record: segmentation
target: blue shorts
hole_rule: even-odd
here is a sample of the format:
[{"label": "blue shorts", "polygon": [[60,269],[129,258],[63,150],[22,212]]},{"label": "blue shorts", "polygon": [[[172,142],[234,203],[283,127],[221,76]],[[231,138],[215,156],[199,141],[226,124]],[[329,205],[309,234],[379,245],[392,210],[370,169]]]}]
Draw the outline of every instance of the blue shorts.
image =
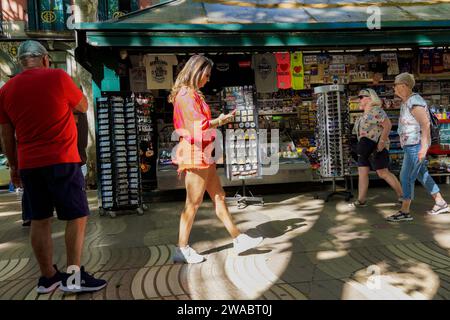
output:
[{"label": "blue shorts", "polygon": [[26,215],[33,220],[42,220],[52,217],[55,208],[59,220],[72,220],[89,215],[89,210],[85,187],[85,182],[79,163],[66,163],[38,168],[20,170],[20,175],[24,189],[23,202],[23,208],[26,212]]}]

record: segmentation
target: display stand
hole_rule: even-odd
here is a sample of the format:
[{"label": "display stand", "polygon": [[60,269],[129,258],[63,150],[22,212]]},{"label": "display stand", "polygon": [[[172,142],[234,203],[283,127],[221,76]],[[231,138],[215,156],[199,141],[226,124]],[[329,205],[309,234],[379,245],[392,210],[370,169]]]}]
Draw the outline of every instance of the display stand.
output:
[{"label": "display stand", "polygon": [[142,190],[137,141],[137,121],[134,97],[127,93],[121,92],[103,92],[102,97],[97,99],[97,135],[97,162],[99,211],[100,215],[109,214],[112,218],[116,217],[117,212],[135,210],[141,216],[147,208],[142,202]]},{"label": "display stand", "polygon": [[[317,116],[318,124],[316,132],[316,137],[317,145],[320,157],[320,164],[319,173],[323,180],[332,180],[332,191],[327,193],[323,197],[326,203],[332,196],[343,196],[347,202],[353,197],[353,186],[349,191],[347,180],[350,176],[350,154],[349,143],[350,139],[349,118],[348,108],[344,91],[344,86],[340,85],[325,86],[316,87],[314,91],[317,96]],[[345,189],[338,191],[336,187],[336,179],[345,180]],[[321,198],[317,194],[315,198]]]},{"label": "display stand", "polygon": [[[336,181],[336,177],[332,177],[334,178],[331,178],[332,184],[332,190],[322,195],[317,194],[313,197],[316,199],[324,198],[322,199],[326,202],[327,202],[334,196],[340,196],[344,197],[346,201],[350,201],[351,198],[353,198],[353,183],[351,177],[347,180],[347,177],[344,178],[345,184],[345,189],[343,190],[337,190]],[[349,179],[350,181],[350,191],[348,188],[348,181]]]},{"label": "display stand", "polygon": [[[238,209],[243,209],[247,207],[249,205],[255,205],[264,206],[264,201],[262,197],[255,197],[251,191],[246,188],[248,188],[245,183],[245,180],[242,180],[242,185],[240,189],[238,189],[233,197],[227,197],[226,200],[229,201],[236,201]],[[250,195],[251,196],[247,196],[247,190]],[[239,193],[241,190],[242,194]]]},{"label": "display stand", "polygon": [[[261,165],[259,147],[258,122],[258,115],[254,103],[254,95],[252,86],[245,86],[243,87],[225,87],[222,94],[224,109],[224,113],[229,113],[236,109],[234,122],[228,124],[226,129],[224,144],[225,144],[226,158],[225,167],[228,179],[233,180],[241,180],[242,184],[240,188],[236,193],[234,197],[229,197],[225,200],[233,201],[237,201],[239,210],[251,204],[263,206],[264,202],[262,197],[255,197],[246,185],[245,180],[261,178]],[[248,191],[251,196],[246,196]]]}]

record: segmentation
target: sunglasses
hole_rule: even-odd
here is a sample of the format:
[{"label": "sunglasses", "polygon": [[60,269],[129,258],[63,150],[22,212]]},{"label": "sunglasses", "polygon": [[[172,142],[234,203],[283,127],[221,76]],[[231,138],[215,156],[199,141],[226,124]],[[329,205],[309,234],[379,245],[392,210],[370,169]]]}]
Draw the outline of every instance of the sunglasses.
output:
[{"label": "sunglasses", "polygon": [[362,99],[366,97],[370,97],[366,95],[361,95],[357,97],[360,99]]}]

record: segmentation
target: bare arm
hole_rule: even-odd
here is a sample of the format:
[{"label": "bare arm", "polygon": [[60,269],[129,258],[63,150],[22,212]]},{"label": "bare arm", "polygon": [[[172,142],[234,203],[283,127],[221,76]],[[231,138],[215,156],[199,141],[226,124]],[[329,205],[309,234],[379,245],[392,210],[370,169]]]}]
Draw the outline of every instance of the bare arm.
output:
[{"label": "bare arm", "polygon": [[233,111],[226,115],[222,114],[217,118],[210,121],[210,127],[212,128],[216,128],[223,125],[233,121],[234,116],[236,112],[236,110],[233,110]]},{"label": "bare arm", "polygon": [[383,128],[383,130],[380,138],[382,138],[379,140],[387,141],[389,137],[389,134],[392,128],[392,124],[389,118],[386,118],[381,124],[381,125]]},{"label": "bare arm", "polygon": [[387,116],[383,122],[381,122],[381,126],[383,127],[383,130],[378,143],[377,147],[377,151],[380,152],[385,148],[385,144],[389,137],[389,134],[391,130],[392,126],[392,124],[389,118]]},{"label": "bare arm", "polygon": [[427,114],[427,109],[422,107],[414,107],[411,112],[415,119],[418,121],[421,128],[421,149],[419,152],[419,159],[420,161],[424,159],[426,155],[428,149],[430,145],[431,140],[430,133],[430,123]]},{"label": "bare arm", "polygon": [[88,109],[88,103],[87,98],[83,95],[82,99],[80,101],[74,108],[76,110],[82,113],[86,113]]},{"label": "bare arm", "polygon": [[7,158],[10,169],[11,180],[15,186],[21,186],[20,179],[18,173],[18,165],[16,144],[15,133],[15,129],[11,124],[7,123],[8,124],[0,124],[2,145],[4,151]]}]

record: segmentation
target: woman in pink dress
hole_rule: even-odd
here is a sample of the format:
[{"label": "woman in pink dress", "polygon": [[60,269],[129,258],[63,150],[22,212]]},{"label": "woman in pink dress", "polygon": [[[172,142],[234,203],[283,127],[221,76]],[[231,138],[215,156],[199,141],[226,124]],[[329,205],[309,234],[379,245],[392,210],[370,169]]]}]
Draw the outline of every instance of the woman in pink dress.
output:
[{"label": "woman in pink dress", "polygon": [[262,237],[253,238],[240,232],[233,222],[225,201],[225,193],[221,185],[216,169],[216,165],[211,156],[212,144],[215,137],[215,128],[231,122],[234,117],[234,112],[226,115],[222,114],[217,119],[212,119],[210,109],[206,103],[200,90],[209,80],[213,64],[212,60],[200,55],[193,55],[188,61],[178,75],[169,97],[169,102],[173,103],[174,109],[174,126],[181,138],[176,150],[175,162],[178,166],[178,174],[185,173],[186,201],[185,207],[181,214],[179,230],[179,241],[173,257],[174,262],[191,263],[200,263],[206,259],[187,244],[195,216],[203,200],[204,193],[206,190],[214,203],[216,215],[223,223],[233,240],[234,251],[238,254],[255,247],[262,241]]}]

